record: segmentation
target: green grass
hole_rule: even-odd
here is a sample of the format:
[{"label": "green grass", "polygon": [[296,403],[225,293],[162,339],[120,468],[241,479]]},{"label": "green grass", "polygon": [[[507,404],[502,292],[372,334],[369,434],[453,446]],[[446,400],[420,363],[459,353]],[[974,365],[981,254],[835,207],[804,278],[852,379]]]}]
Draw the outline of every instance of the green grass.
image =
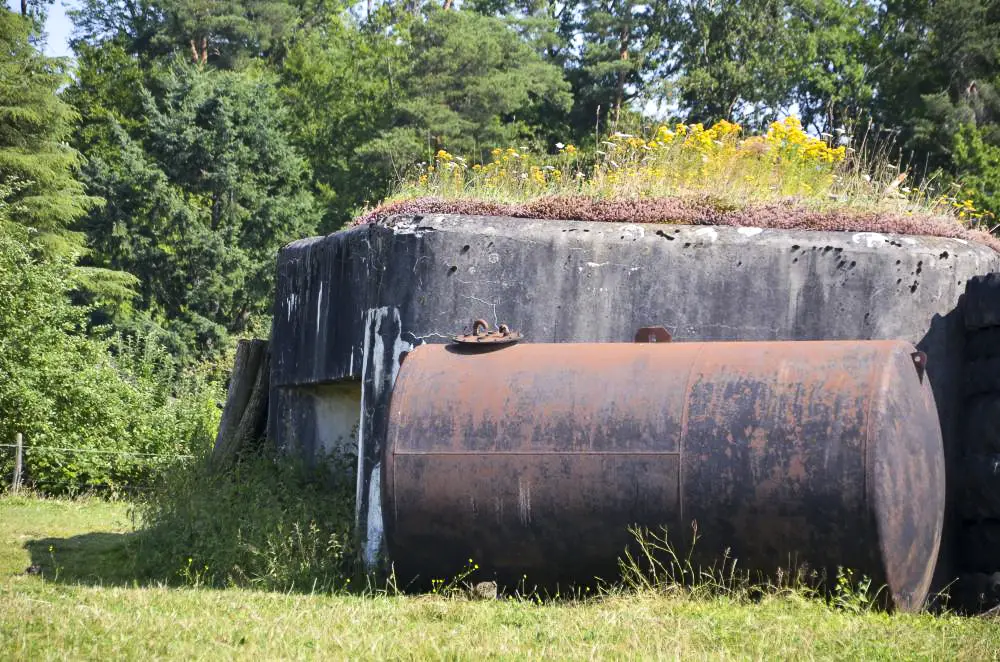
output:
[{"label": "green grass", "polygon": [[[1000,654],[1000,621],[990,618],[845,612],[793,593],[768,597],[754,605],[722,597],[710,598],[645,593],[539,605],[523,600],[473,601],[462,598],[378,596],[370,597],[263,592],[240,589],[171,588],[134,582],[130,574],[130,521],[128,504],[92,500],[72,501],[0,497],[0,659],[312,658],[434,659],[616,658],[773,659],[996,659]],[[30,564],[42,565],[42,575],[23,574]]]}]

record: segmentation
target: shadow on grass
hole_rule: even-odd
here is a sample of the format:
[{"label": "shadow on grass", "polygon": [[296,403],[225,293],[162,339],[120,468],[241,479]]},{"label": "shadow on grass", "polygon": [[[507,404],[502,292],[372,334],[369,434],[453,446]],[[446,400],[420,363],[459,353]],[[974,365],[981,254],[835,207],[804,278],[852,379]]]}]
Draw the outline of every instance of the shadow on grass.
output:
[{"label": "shadow on grass", "polygon": [[148,572],[138,569],[137,556],[141,533],[117,533],[95,532],[64,538],[46,538],[29,541],[24,545],[30,556],[32,566],[29,572],[40,574],[47,581],[74,585],[115,586],[130,586],[149,583],[153,579]]}]

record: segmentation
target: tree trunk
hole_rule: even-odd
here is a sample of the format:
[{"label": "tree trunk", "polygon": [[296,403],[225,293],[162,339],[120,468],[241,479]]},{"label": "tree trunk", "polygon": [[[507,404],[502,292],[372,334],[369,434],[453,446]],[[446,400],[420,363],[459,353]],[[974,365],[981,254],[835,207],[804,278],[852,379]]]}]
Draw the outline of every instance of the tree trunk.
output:
[{"label": "tree trunk", "polygon": [[223,471],[232,466],[242,451],[256,447],[266,432],[269,383],[269,354],[267,340],[239,340],[226,402],[210,463],[216,471]]}]

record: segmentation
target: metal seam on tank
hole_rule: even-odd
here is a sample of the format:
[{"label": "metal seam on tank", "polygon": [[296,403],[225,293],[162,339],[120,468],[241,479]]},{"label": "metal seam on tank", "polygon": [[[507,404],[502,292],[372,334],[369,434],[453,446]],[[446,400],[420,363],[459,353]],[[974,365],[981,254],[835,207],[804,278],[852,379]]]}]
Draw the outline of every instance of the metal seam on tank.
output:
[{"label": "metal seam on tank", "polygon": [[[625,453],[620,451],[570,450],[566,451],[546,450],[517,451],[513,450],[490,450],[489,455],[494,456],[544,456],[548,455],[559,456],[565,455],[580,456],[613,456],[625,454],[631,456],[676,456],[680,455],[679,451],[629,451]],[[438,456],[442,457],[465,456],[473,456],[480,457],[484,455],[483,451],[425,450],[405,450],[393,454],[401,456]]]},{"label": "metal seam on tank", "polygon": [[693,359],[686,379],[679,437],[677,446],[678,464],[677,492],[678,518],[683,531],[685,526],[683,493],[684,489],[684,456],[683,451],[687,436],[691,387],[696,369],[708,343],[700,343]]},{"label": "metal seam on tank", "polygon": [[886,370],[885,359],[892,356],[896,344],[890,344],[888,349],[878,348],[876,354],[879,360],[874,363],[869,376],[869,392],[864,407],[864,414],[865,418],[862,456],[864,464],[864,475],[863,504],[868,520],[867,524],[872,525],[871,519],[875,517],[876,537],[879,533],[878,528],[877,517],[871,509],[876,505],[869,492],[873,483],[871,477],[872,465],[873,463],[870,454],[874,452],[870,443],[872,435],[873,418],[871,412],[877,392],[881,393],[882,389],[881,382]]}]

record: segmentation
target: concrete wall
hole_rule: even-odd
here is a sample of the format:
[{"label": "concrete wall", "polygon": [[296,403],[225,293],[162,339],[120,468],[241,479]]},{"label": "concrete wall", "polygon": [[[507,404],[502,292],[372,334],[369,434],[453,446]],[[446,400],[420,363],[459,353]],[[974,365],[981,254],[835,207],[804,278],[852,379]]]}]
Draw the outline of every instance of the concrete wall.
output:
[{"label": "concrete wall", "polygon": [[[939,407],[947,454],[957,453],[959,393],[964,335],[959,305],[968,278],[1000,269],[1000,254],[964,240],[875,234],[765,230],[749,228],[614,224],[437,215],[392,218],[386,226],[366,226],[290,244],[280,253],[272,346],[271,434],[282,446],[308,456],[337,447],[350,425],[358,424],[358,521],[366,540],[366,555],[373,561],[382,543],[378,474],[387,403],[402,353],[424,342],[443,342],[478,317],[508,324],[532,342],[629,342],[640,326],[661,325],[671,330],[676,341],[733,340],[906,339],[928,354],[930,379]],[[950,552],[942,551],[942,573],[949,573]],[[357,405],[358,417],[348,422],[345,413]],[[961,477],[949,476],[950,487]]]}]

